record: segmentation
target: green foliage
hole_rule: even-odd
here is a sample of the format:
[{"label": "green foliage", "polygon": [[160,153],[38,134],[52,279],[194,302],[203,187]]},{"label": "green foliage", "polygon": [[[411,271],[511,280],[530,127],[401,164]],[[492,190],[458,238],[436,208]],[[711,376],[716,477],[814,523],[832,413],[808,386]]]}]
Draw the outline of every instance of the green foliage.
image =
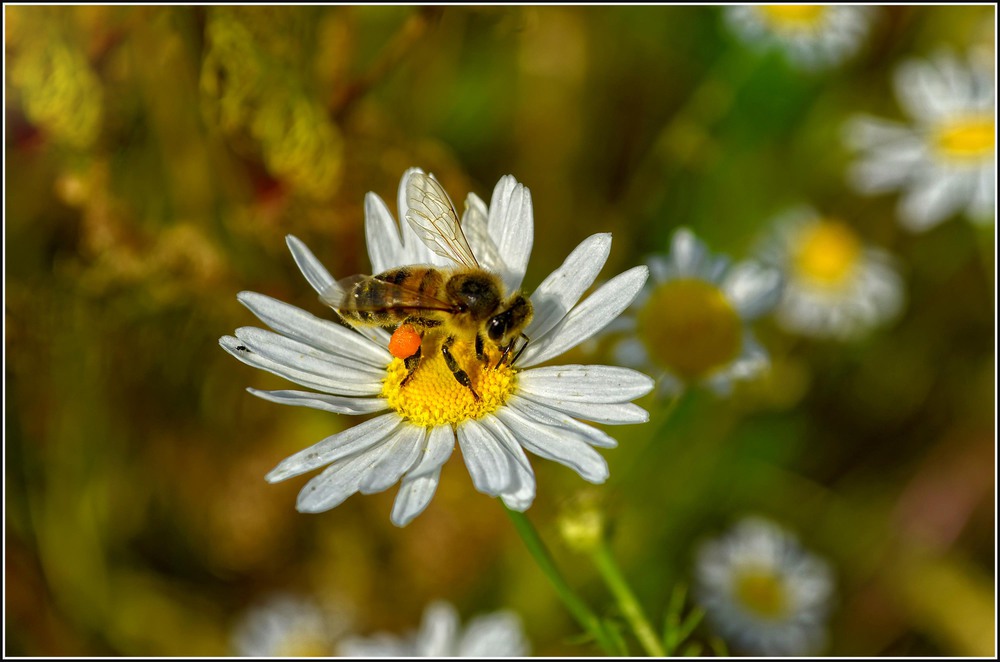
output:
[{"label": "green foliage", "polygon": [[[838,600],[830,620],[830,655],[989,656],[995,594],[995,231],[956,217],[923,234],[906,233],[895,220],[896,193],[862,197],[847,186],[843,122],[859,112],[901,120],[891,83],[897,63],[941,48],[992,53],[993,6],[882,6],[863,49],[840,66],[805,73],[777,52],[753,50],[731,32],[719,7],[12,6],[6,6],[5,354],[6,652],[23,656],[207,656],[231,654],[233,626],[258,597],[279,589],[345,607],[359,632],[412,630],[426,602],[446,597],[466,616],[507,607],[520,613],[536,655],[566,656],[643,650],[589,559],[558,545],[553,525],[562,502],[582,487],[576,474],[532,457],[539,493],[530,511],[566,581],[590,610],[601,641],[575,638],[582,630],[541,576],[497,503],[474,490],[457,456],[448,462],[432,506],[404,530],[388,522],[393,492],[351,499],[331,512],[309,517],[294,511],[300,480],[271,486],[262,478],[280,459],[353,423],[349,418],[255,400],[244,388],[288,388],[284,381],[233,362],[217,345],[218,337],[256,321],[234,298],[251,289],[326,316],[284,247],[285,234],[300,236],[337,277],[368,271],[362,216],[366,192],[377,192],[395,213],[398,178],[411,165],[433,171],[459,202],[471,190],[488,201],[497,178],[510,172],[531,189],[536,230],[526,287],[529,291],[594,231],[615,234],[605,278],[666,249],[674,229],[689,226],[716,252],[749,258],[774,213],[803,200],[843,218],[860,236],[898,259],[909,301],[900,318],[853,342],[809,340],[784,331],[768,316],[754,325],[774,369],[725,399],[696,387],[677,402],[647,396],[648,424],[611,429],[620,447],[600,450],[612,469],[601,503],[619,571],[671,656],[730,654],[688,595],[695,546],[747,512],[762,513],[798,531],[805,545],[836,568]],[[614,363],[604,343],[591,352],[575,351],[567,362]]]}]

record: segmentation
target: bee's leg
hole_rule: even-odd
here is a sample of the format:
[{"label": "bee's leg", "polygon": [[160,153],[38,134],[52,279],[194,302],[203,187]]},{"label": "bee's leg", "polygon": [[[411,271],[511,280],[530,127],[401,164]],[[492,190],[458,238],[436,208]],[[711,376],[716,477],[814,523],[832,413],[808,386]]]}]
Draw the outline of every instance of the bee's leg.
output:
[{"label": "bee's leg", "polygon": [[484,364],[488,363],[488,358],[485,354],[485,349],[484,342],[483,338],[481,334],[477,333],[475,343],[475,349],[477,358]]},{"label": "bee's leg", "polygon": [[[511,361],[511,366],[515,363],[526,348],[531,340],[523,333],[519,336],[524,339],[524,342],[519,349]],[[513,345],[513,342],[510,344]]]},{"label": "bee's leg", "polygon": [[[517,360],[527,346],[530,340],[523,332],[520,336],[525,341],[511,360],[508,365],[513,365]],[[503,364],[516,343],[516,338],[509,343],[505,347],[502,355],[497,365]]]},{"label": "bee's leg", "polygon": [[467,373],[460,368],[450,349],[455,340],[455,336],[449,336],[441,346],[441,350],[447,366],[453,373],[458,382],[469,389],[477,402],[480,398],[472,386],[471,381]]},{"label": "bee's leg", "polygon": [[422,347],[418,347],[414,354],[404,360],[404,366],[407,370],[407,374],[400,383],[399,386],[401,388],[407,384],[414,374],[420,362],[421,357]]}]

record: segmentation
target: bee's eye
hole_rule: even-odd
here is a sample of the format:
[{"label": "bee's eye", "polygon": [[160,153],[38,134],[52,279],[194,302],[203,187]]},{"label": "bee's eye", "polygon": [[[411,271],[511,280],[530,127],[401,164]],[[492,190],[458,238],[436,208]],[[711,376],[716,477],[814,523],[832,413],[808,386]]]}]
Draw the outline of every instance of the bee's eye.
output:
[{"label": "bee's eye", "polygon": [[506,331],[509,314],[504,313],[491,318],[488,324],[488,334],[491,340],[498,342],[504,337]]}]

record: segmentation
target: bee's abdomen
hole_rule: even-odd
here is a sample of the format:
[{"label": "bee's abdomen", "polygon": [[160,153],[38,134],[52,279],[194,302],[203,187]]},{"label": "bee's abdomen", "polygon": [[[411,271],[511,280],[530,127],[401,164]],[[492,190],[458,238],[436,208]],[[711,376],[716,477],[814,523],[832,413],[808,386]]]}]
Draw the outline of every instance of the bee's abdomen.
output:
[{"label": "bee's abdomen", "polygon": [[390,326],[412,317],[417,310],[416,302],[411,300],[414,292],[428,296],[434,296],[442,285],[442,275],[434,269],[424,268],[401,267],[387,271],[357,282],[347,294],[344,307],[340,311],[342,316],[349,320],[360,322],[364,324]]}]

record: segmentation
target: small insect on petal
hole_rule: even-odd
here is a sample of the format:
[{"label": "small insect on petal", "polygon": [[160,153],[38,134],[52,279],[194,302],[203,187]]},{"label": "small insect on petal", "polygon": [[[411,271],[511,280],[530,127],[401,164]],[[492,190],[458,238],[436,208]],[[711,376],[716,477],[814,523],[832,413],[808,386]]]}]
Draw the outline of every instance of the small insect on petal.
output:
[{"label": "small insect on petal", "polygon": [[404,359],[408,358],[416,353],[420,347],[422,338],[415,328],[409,324],[401,324],[394,332],[391,337],[389,342],[388,349],[393,356],[400,359]]}]

